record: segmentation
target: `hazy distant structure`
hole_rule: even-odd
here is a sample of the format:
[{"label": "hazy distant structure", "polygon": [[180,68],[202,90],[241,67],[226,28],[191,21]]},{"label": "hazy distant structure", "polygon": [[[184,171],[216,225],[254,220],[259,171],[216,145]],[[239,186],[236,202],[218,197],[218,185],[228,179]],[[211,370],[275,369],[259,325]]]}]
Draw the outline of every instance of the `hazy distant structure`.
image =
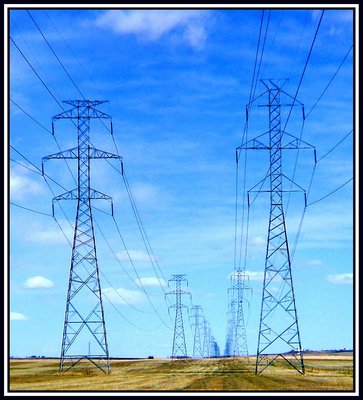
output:
[{"label": "hazy distant structure", "polygon": [[204,317],[202,314],[202,307],[199,305],[194,305],[191,309],[191,314],[190,319],[192,319],[191,326],[193,330],[193,336],[194,334],[193,343],[193,358],[199,358],[203,357],[203,339],[204,321]]},{"label": "hazy distant structure", "polygon": [[245,322],[244,311],[244,305],[246,301],[245,295],[247,288],[248,290],[247,283],[246,273],[240,268],[236,268],[238,269],[233,273],[231,277],[232,283],[231,290],[235,292],[232,298],[234,305],[233,309],[235,313],[234,318],[233,333],[233,337],[232,354],[230,355],[237,356],[248,356],[248,348],[247,343]]},{"label": "hazy distant structure", "polygon": [[228,303],[227,320],[227,324],[226,341],[224,353],[225,358],[226,357],[230,357],[232,354],[233,345],[234,341],[234,337],[235,329],[234,330],[235,322],[235,302],[231,301]]},{"label": "hazy distant structure", "polygon": [[220,350],[218,345],[214,337],[212,335],[211,348],[211,357],[216,357],[214,358],[220,357]]},{"label": "hazy distant structure", "polygon": [[244,307],[248,302],[246,298],[246,293],[249,289],[248,284],[248,276],[243,268],[237,267],[234,273],[231,274],[231,287],[227,289],[230,294],[230,298],[227,315],[227,325],[226,342],[224,356],[229,357],[248,356],[248,349],[246,333]]},{"label": "hazy distant structure", "polygon": [[212,343],[211,336],[211,329],[209,325],[209,322],[205,319],[204,318],[203,325],[203,355],[206,359],[207,358],[211,356],[211,347]]},{"label": "hazy distant structure", "polygon": [[187,357],[187,351],[185,337],[183,318],[182,309],[188,307],[182,303],[182,295],[189,295],[190,297],[190,293],[182,288],[182,282],[186,282],[187,286],[189,281],[185,278],[185,274],[176,274],[168,281],[168,285],[170,288],[170,282],[175,282],[175,289],[165,294],[168,295],[175,295],[175,304],[168,307],[175,309],[175,319],[173,340],[172,349],[172,353],[171,358],[183,358]]},{"label": "hazy distant structure", "polygon": [[91,159],[121,159],[120,156],[97,149],[90,142],[90,119],[111,119],[110,116],[94,108],[106,101],[75,100],[63,101],[72,106],[72,108],[53,117],[52,127],[55,120],[65,119],[71,120],[77,129],[78,135],[78,146],[74,148],[44,157],[42,161],[60,159],[74,159],[78,161],[77,188],[69,191],[53,198],[53,214],[54,212],[54,203],[61,200],[77,200],[77,206],[68,289],[60,361],[60,371],[66,371],[84,359],[88,360],[106,373],[110,372],[109,356],[99,274],[93,221],[91,200],[107,200],[111,202],[111,210],[113,210],[111,197],[91,188]]},{"label": "hazy distant structure", "polygon": [[[267,94],[269,103],[264,105],[268,108],[269,122],[269,131],[241,145],[237,150],[269,150],[269,170],[268,174],[269,182],[269,190],[259,190],[259,192],[270,192],[270,206],[267,245],[264,274],[263,288],[255,373],[259,374],[269,366],[276,359],[280,357],[302,374],[304,373],[304,366],[291,269],[291,264],[286,225],[283,198],[283,192],[305,191],[282,173],[282,150],[293,149],[313,149],[313,147],[300,139],[287,133],[281,127],[281,94],[288,96],[292,104],[285,104],[291,108],[295,105],[303,106],[302,104],[282,90],[283,82],[279,80],[261,80],[267,90],[250,102]],[[283,181],[288,181],[290,188],[283,187]],[[275,291],[277,286],[279,290]]]}]

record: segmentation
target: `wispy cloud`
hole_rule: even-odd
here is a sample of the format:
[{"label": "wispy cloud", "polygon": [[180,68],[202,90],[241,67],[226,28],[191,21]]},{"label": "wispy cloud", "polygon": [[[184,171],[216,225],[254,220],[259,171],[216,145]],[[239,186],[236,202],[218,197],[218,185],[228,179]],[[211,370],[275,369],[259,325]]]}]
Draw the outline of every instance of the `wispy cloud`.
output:
[{"label": "wispy cloud", "polygon": [[261,246],[262,246],[266,247],[267,239],[265,237],[259,236],[253,236],[250,241],[250,245]]},{"label": "wispy cloud", "polygon": [[353,274],[351,273],[347,273],[345,274],[340,274],[328,275],[327,277],[327,281],[332,284],[337,285],[351,285],[353,282]]},{"label": "wispy cloud", "polygon": [[26,288],[33,289],[41,289],[50,288],[54,286],[53,282],[47,278],[46,278],[42,276],[36,276],[34,277],[28,278],[25,282],[23,286]]},{"label": "wispy cloud", "polygon": [[249,280],[258,281],[262,281],[264,278],[264,272],[260,272],[248,271],[246,269],[246,274],[249,278]]},{"label": "wispy cloud", "polygon": [[132,261],[150,261],[149,255],[146,253],[140,250],[132,250],[133,249],[126,251],[127,250],[120,251],[116,253],[117,258],[121,261],[128,261],[130,256]]},{"label": "wispy cloud", "polygon": [[133,186],[132,191],[133,197],[134,197],[137,204],[147,202],[155,202],[158,198],[158,190],[155,186],[148,184],[140,184],[140,183]]},{"label": "wispy cloud", "polygon": [[27,176],[27,172],[20,172],[18,168],[13,168],[10,172],[10,188],[11,198],[15,200],[20,200],[29,195],[38,195],[43,192],[43,187],[37,182]]},{"label": "wispy cloud", "polygon": [[195,48],[199,47],[203,45],[207,37],[206,28],[206,24],[208,13],[207,11],[191,10],[110,10],[102,14],[96,21],[96,26],[113,30],[116,33],[121,35],[132,34],[144,40],[153,42],[170,33],[176,33],[180,38],[191,46]]},{"label": "wispy cloud", "polygon": [[314,259],[309,261],[306,263],[308,266],[322,266],[323,264],[324,263],[320,260],[318,259]]},{"label": "wispy cloud", "polygon": [[103,291],[104,296],[111,302],[114,304],[120,304],[124,305],[129,304],[133,304],[133,305],[142,303],[144,301],[145,297],[141,292],[127,289],[123,288],[104,288]]},{"label": "wispy cloud", "polygon": [[143,277],[141,278],[136,280],[135,282],[138,284],[140,284],[140,283],[144,286],[161,286],[159,285],[166,287],[167,285],[167,284],[164,279],[159,279],[156,277]]},{"label": "wispy cloud", "polygon": [[17,321],[26,320],[28,319],[27,316],[21,313],[17,312],[10,312],[10,320]]},{"label": "wispy cloud", "polygon": [[64,234],[65,234],[70,242],[72,239],[73,233],[73,229],[70,227],[63,228],[64,235],[58,226],[50,227],[45,227],[37,224],[32,227],[31,234],[26,237],[27,241],[32,242],[42,243],[50,245],[63,244],[67,243]]}]

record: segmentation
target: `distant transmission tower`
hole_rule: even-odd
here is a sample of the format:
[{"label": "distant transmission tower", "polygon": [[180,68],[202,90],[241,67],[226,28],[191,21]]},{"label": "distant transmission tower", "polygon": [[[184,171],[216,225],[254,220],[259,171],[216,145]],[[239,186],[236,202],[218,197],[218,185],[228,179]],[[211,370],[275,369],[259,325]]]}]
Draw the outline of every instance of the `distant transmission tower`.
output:
[{"label": "distant transmission tower", "polygon": [[225,357],[229,357],[232,356],[233,350],[234,344],[233,346],[234,341],[235,325],[235,302],[232,301],[228,303],[227,319],[227,323],[226,342],[225,346],[224,355]]},{"label": "distant transmission tower", "polygon": [[193,353],[193,357],[198,358],[204,357],[203,356],[203,345],[202,341],[203,335],[203,328],[204,328],[203,324],[204,318],[202,314],[202,307],[199,305],[194,305],[191,310],[192,314],[190,318],[193,319],[191,326],[194,327],[194,332]]},{"label": "distant transmission tower", "polygon": [[212,336],[211,347],[211,357],[215,357],[216,358],[220,357],[220,350],[218,345],[214,337],[215,336]]},{"label": "distant transmission tower", "polygon": [[209,322],[205,319],[204,318],[203,325],[203,353],[204,357],[208,358],[211,354],[211,330],[209,326]]},{"label": "distant transmission tower", "polygon": [[226,343],[224,355],[228,357],[233,356],[248,356],[248,350],[246,332],[244,310],[244,306],[247,302],[245,293],[249,289],[247,284],[248,280],[247,275],[239,266],[232,275],[231,273],[231,286],[227,291],[232,293],[228,311]]},{"label": "distant transmission tower", "polygon": [[[241,145],[237,150],[245,149],[264,150],[269,150],[270,157],[269,178],[269,190],[259,190],[259,192],[270,192],[270,212],[262,298],[258,341],[256,365],[256,374],[260,373],[273,363],[277,358],[281,358],[303,375],[304,371],[303,356],[299,331],[291,269],[291,264],[283,203],[283,192],[305,191],[282,173],[282,150],[289,149],[312,149],[312,146],[289,134],[281,129],[281,106],[280,97],[282,93],[293,98],[282,90],[282,86],[280,80],[261,80],[267,89],[268,96],[269,124],[269,131]],[[288,180],[291,189],[283,188],[283,180]],[[296,102],[303,105],[294,98],[290,107],[294,106]],[[267,135],[267,143],[263,142]],[[292,189],[293,184],[297,189]],[[278,291],[274,290],[279,287]]]},{"label": "distant transmission tower", "polygon": [[248,348],[247,343],[245,322],[243,306],[246,301],[245,298],[245,292],[247,288],[246,281],[246,274],[238,267],[236,271],[232,276],[232,290],[236,292],[237,296],[234,296],[232,302],[236,303],[233,308],[235,311],[234,325],[232,354],[234,356],[248,356]]},{"label": "distant transmission tower", "polygon": [[187,357],[187,351],[186,347],[184,327],[182,311],[183,308],[189,308],[182,304],[182,295],[190,295],[190,292],[182,289],[182,282],[186,282],[188,284],[185,274],[177,274],[172,276],[174,277],[168,281],[168,286],[170,282],[175,282],[175,290],[174,290],[165,294],[167,295],[175,295],[175,304],[168,307],[171,308],[175,308],[175,317],[174,332],[171,358],[182,358]]},{"label": "distant transmission tower", "polygon": [[[60,361],[60,371],[66,371],[84,359],[88,360],[106,373],[110,372],[109,356],[99,274],[94,231],[91,200],[100,199],[110,201],[112,211],[112,198],[90,187],[90,159],[114,158],[120,160],[120,156],[97,149],[90,143],[90,119],[110,119],[110,116],[94,108],[94,107],[106,101],[74,100],[63,102],[72,106],[73,108],[53,117],[53,120],[66,119],[73,120],[78,132],[78,146],[74,148],[44,157],[43,161],[53,159],[78,159],[78,187],[72,190],[53,198],[53,214],[54,212],[54,202],[62,200],[77,200],[77,207],[66,307]],[[91,354],[91,341],[93,344]]]}]

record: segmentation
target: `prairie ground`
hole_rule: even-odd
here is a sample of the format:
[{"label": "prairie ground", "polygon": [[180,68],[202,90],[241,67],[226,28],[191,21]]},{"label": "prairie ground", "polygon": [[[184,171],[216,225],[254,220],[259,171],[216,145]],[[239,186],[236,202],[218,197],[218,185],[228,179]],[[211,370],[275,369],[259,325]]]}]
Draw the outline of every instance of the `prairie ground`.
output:
[{"label": "prairie ground", "polygon": [[200,392],[204,391],[227,392],[269,392],[276,391],[299,392],[354,392],[353,373],[353,358],[351,354],[346,356],[336,355],[317,355],[305,356],[305,374],[302,375],[282,361],[277,362],[258,375],[254,373],[254,358],[222,358],[177,360],[167,359],[143,359],[133,360],[111,359],[111,374],[105,374],[89,362],[83,362],[66,372],[58,372],[58,359],[11,359],[9,365],[8,392],[39,392],[46,391],[55,392],[80,391],[131,392]]}]

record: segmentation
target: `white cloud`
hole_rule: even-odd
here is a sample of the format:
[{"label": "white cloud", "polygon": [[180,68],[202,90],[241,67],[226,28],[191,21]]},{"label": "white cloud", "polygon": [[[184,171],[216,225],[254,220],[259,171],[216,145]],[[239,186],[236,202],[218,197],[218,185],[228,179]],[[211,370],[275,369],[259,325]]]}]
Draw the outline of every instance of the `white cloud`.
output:
[{"label": "white cloud", "polygon": [[157,188],[151,185],[147,184],[136,184],[132,189],[132,193],[135,199],[137,205],[138,204],[143,202],[151,203],[149,202],[153,201],[157,200],[158,194]]},{"label": "white cloud", "polygon": [[323,264],[324,263],[320,260],[318,259],[314,259],[309,261],[308,260],[307,265],[312,266],[322,266]]},{"label": "white cloud", "polygon": [[206,41],[206,34],[205,27],[208,11],[192,10],[134,10],[130,11],[122,10],[110,10],[102,14],[96,21],[96,26],[109,28],[119,34],[133,34],[147,41],[156,41],[166,34],[177,31],[181,35],[180,37],[193,47],[200,47]]},{"label": "white cloud", "polygon": [[139,279],[141,280],[136,280],[134,281],[138,284],[140,283],[144,286],[159,286],[161,285],[165,287],[167,286],[167,284],[164,279],[159,279],[156,277],[143,277]]},{"label": "white cloud", "polygon": [[26,288],[34,289],[43,288],[50,288],[54,286],[53,282],[50,280],[42,276],[36,276],[27,279],[23,286]]},{"label": "white cloud", "polygon": [[266,246],[267,242],[267,239],[265,237],[259,236],[254,236],[253,238],[252,236],[250,243],[251,245],[262,246]]},{"label": "white cloud", "polygon": [[[138,250],[124,250],[116,253],[117,258],[121,261],[128,261],[130,255],[131,260],[134,261],[150,261],[149,255],[146,253],[142,251]],[[153,260],[152,255],[151,258]]]},{"label": "white cloud", "polygon": [[10,312],[10,320],[17,321],[23,320],[27,320],[28,319],[24,314],[17,312]]},{"label": "white cloud", "polygon": [[43,192],[43,187],[38,183],[27,176],[26,177],[26,173],[21,172],[15,168],[10,170],[10,190],[11,198],[15,200],[19,200],[23,199],[27,195],[33,195],[38,194]]},{"label": "white cloud", "polygon": [[351,273],[345,273],[347,274],[342,274],[328,275],[327,277],[327,281],[332,284],[339,285],[349,285],[353,283],[353,274]]},{"label": "white cloud", "polygon": [[66,235],[70,242],[72,242],[73,234],[73,229],[70,227],[63,228],[64,235],[58,226],[54,226],[53,228],[45,228],[41,226],[36,225],[32,227],[31,234],[27,235],[26,239],[31,242],[36,242],[50,244],[66,244],[66,239],[64,233]]},{"label": "white cloud", "polygon": [[142,292],[127,289],[123,288],[106,288],[102,290],[105,297],[111,302],[115,304],[133,304],[133,305],[142,303],[145,298]]},{"label": "white cloud", "polygon": [[248,276],[249,280],[260,281],[262,281],[264,278],[264,272],[259,272],[247,271],[246,269],[246,275]]}]

